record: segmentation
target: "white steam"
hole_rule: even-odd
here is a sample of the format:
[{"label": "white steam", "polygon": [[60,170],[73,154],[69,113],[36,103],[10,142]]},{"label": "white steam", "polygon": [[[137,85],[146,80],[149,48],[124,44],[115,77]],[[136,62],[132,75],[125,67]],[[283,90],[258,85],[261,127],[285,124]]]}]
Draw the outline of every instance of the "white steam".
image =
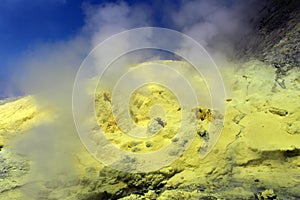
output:
[{"label": "white steam", "polygon": [[[125,30],[138,27],[149,26],[163,26],[176,29],[191,36],[212,53],[221,55],[225,57],[232,54],[234,45],[241,36],[250,30],[248,24],[245,23],[251,13],[256,7],[242,1],[233,5],[226,5],[220,1],[181,1],[178,8],[161,5],[159,13],[163,13],[161,17],[161,24],[157,25],[154,18],[156,10],[152,10],[150,5],[129,5],[122,1],[118,3],[112,3],[97,5],[83,4],[83,9],[86,15],[85,24],[81,31],[73,38],[68,41],[61,41],[39,45],[24,58],[21,63],[25,66],[24,72],[17,71],[15,78],[22,90],[26,94],[34,94],[41,107],[49,104],[56,108],[57,113],[57,117],[54,122],[43,127],[38,128],[27,133],[26,137],[19,142],[21,145],[20,151],[33,160],[35,168],[32,175],[46,179],[51,177],[54,178],[56,173],[67,172],[72,167],[71,158],[74,151],[79,143],[74,127],[71,108],[72,102],[72,90],[75,76],[78,69],[85,56],[99,43],[112,35]],[[121,41],[116,45],[120,48],[129,44],[132,42],[139,43],[138,37],[134,40]],[[111,56],[114,52],[107,49],[107,56]],[[101,58],[100,56],[98,66],[101,67]],[[244,12],[246,6],[248,11]]]}]

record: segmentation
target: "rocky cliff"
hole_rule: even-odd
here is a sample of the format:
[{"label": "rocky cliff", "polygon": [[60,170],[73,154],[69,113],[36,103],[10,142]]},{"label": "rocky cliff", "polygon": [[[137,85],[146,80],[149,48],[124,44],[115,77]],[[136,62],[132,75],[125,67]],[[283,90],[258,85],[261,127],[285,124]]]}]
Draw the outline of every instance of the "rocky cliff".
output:
[{"label": "rocky cliff", "polygon": [[281,86],[281,87],[285,88],[284,81],[284,77],[289,70],[295,67],[299,67],[300,57],[300,2],[296,0],[290,0],[284,1],[273,0],[264,2],[257,15],[252,17],[251,20],[252,31],[242,39],[237,46],[237,57],[247,59],[251,57],[254,57],[268,64],[270,64],[277,69],[277,75],[276,79]]}]

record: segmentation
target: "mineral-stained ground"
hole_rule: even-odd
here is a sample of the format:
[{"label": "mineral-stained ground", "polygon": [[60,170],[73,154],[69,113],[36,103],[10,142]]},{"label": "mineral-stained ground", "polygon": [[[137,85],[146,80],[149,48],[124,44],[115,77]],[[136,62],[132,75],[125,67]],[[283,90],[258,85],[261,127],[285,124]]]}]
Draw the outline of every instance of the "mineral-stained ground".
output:
[{"label": "mineral-stained ground", "polygon": [[[19,137],[26,136],[28,131],[47,123],[55,123],[55,113],[51,107],[40,106],[34,96],[28,96],[17,99],[11,99],[1,102],[0,109],[0,143],[1,147],[0,156],[0,199],[80,199],[84,200],[99,199],[271,199],[300,199],[300,193],[300,83],[300,72],[298,68],[291,69],[285,77],[286,88],[282,88],[275,80],[276,74],[276,69],[259,61],[253,59],[243,64],[234,64],[221,68],[221,71],[227,91],[225,120],[223,129],[216,145],[204,159],[199,158],[199,148],[203,143],[207,134],[206,129],[211,119],[215,117],[215,112],[202,108],[191,111],[199,122],[199,129],[190,147],[175,162],[157,171],[146,173],[133,173],[123,172],[103,165],[93,158],[79,142],[76,150],[72,155],[72,164],[76,170],[71,177],[58,174],[52,179],[43,179],[38,177],[33,177],[35,164],[30,158],[15,150],[18,143],[12,142]],[[172,93],[163,87],[156,85],[150,85],[139,89],[132,97],[130,101],[130,107],[133,120],[140,125],[153,123],[154,128],[161,126],[161,131],[155,136],[148,140],[136,141],[121,132],[112,117],[110,108],[111,98],[109,91],[99,90],[96,96],[97,118],[108,139],[123,150],[136,153],[153,151],[169,143],[176,142],[175,135],[171,132],[176,130],[178,106]],[[145,114],[154,102],[160,102],[166,111],[167,118],[153,121]],[[159,61],[170,66],[184,67],[188,64],[180,61]]]},{"label": "mineral-stained ground", "polygon": [[[73,126],[72,115],[65,118],[59,117],[61,113],[55,106],[40,101],[37,95],[0,100],[0,199],[18,199],[81,200],[116,199],[275,199],[300,199],[300,103],[299,32],[299,1],[277,1],[273,0],[268,2],[253,22],[255,31],[244,38],[237,46],[237,59],[221,65],[220,70],[227,93],[225,101],[226,109],[223,128],[216,144],[205,158],[199,158],[199,149],[210,140],[208,128],[213,119],[220,118],[218,110],[210,110],[205,104],[188,111],[196,118],[197,130],[192,143],[182,155],[171,164],[153,172],[143,173],[131,173],[118,170],[100,163],[89,153],[80,141]],[[129,104],[131,118],[137,125],[148,126],[149,134],[153,134],[151,138],[137,140],[127,135],[119,129],[111,111],[112,94],[109,89],[99,88],[95,96],[96,117],[100,127],[90,127],[97,144],[97,129],[102,128],[109,141],[122,150],[133,153],[150,153],[172,143],[177,143],[176,134],[182,109],[173,93],[160,85],[150,84],[138,89],[131,97]],[[171,67],[183,69],[183,74],[189,74],[188,64],[182,61],[158,61]],[[156,111],[159,115],[152,119],[148,112],[157,102],[165,109],[165,115],[160,116],[159,106]],[[202,77],[190,76],[200,91],[208,92]],[[128,158],[129,165],[134,165],[136,160]],[[171,154],[176,155],[176,151]]]}]

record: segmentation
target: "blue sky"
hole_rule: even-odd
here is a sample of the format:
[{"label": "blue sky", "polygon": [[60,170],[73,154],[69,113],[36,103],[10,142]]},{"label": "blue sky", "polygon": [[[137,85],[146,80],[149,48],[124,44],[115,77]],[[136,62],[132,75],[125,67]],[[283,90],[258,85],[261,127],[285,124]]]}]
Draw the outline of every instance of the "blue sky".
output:
[{"label": "blue sky", "polygon": [[[35,48],[36,45],[58,41],[64,41],[76,35],[81,29],[84,24],[84,14],[81,3],[86,2],[90,4],[98,4],[117,1],[85,0],[2,0],[0,5],[0,98],[6,97],[8,95],[2,95],[7,92],[1,90],[2,90],[12,83],[10,81],[10,75],[12,71],[16,71],[21,67],[18,61],[24,57],[30,50]],[[140,3],[145,3],[149,4],[149,1],[128,0],[130,1],[125,1],[130,5]],[[152,2],[152,8],[159,7],[159,1],[152,1]],[[157,12],[157,16],[153,16],[155,20],[160,24],[158,14]]]},{"label": "blue sky", "polygon": [[63,40],[75,34],[83,24],[83,14],[81,8],[81,4],[82,0],[73,0],[71,4],[67,1],[57,0],[50,1],[32,0],[5,0],[0,3],[0,56],[1,74],[3,74],[12,63],[15,58],[21,56],[23,52],[31,48],[38,43],[55,41],[56,40]]},{"label": "blue sky", "polygon": [[[1,71],[3,74],[4,66],[9,65],[12,60],[22,52],[31,48],[39,43],[50,42],[58,40],[65,40],[75,35],[84,24],[84,14],[82,8],[82,3],[86,2],[94,4],[109,2],[116,2],[114,1],[80,0],[6,0],[2,0],[0,6],[0,59]],[[129,5],[142,2],[145,3],[146,1],[128,0]],[[152,3],[155,7],[157,3]]]},{"label": "blue sky", "polygon": [[[20,0],[1,0],[0,7],[0,99],[10,96],[21,94],[15,86],[11,75],[22,71],[22,59],[27,58],[30,53],[35,51],[39,45],[49,44],[58,42],[71,40],[79,34],[82,29],[86,24],[87,19],[83,7],[84,3],[94,5],[108,3],[119,3],[123,1],[119,0]],[[232,36],[236,35],[236,28],[239,24],[234,16],[230,14],[236,11],[231,7],[237,2],[243,1],[223,0],[202,1],[178,0],[171,1],[169,0],[124,0],[130,9],[137,5],[145,5],[143,12],[147,13],[151,21],[147,25],[170,28],[187,33],[196,39],[202,40],[211,44],[211,40],[216,39],[211,36],[226,34]],[[132,15],[129,21],[139,21],[135,15]],[[227,27],[231,27],[229,31]],[[205,30],[212,30],[210,32]]]},{"label": "blue sky", "polygon": [[62,1],[64,0],[2,0],[0,6],[0,90],[5,87],[5,85],[10,84],[10,75],[12,70],[15,70],[20,67],[16,61],[32,48],[40,43],[56,41],[57,40],[64,40],[69,38],[76,34],[77,31],[82,27],[84,18],[81,6],[82,0]]}]

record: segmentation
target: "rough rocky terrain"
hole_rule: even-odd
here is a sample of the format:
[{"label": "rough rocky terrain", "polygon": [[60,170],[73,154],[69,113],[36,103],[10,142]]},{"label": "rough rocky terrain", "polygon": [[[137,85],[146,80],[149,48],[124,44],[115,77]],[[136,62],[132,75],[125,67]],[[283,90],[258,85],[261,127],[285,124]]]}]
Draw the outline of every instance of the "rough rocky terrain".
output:
[{"label": "rough rocky terrain", "polygon": [[[257,18],[253,19],[255,30],[243,39],[237,48],[239,52],[237,56],[241,61],[222,66],[221,71],[227,92],[225,121],[219,140],[207,157],[202,160],[199,156],[199,149],[208,138],[207,128],[214,113],[207,112],[206,106],[197,109],[196,116],[200,127],[190,147],[172,164],[154,172],[144,173],[132,173],[119,171],[98,162],[82,145],[73,129],[63,129],[64,133],[72,136],[70,141],[77,147],[72,152],[70,162],[74,169],[59,171],[54,170],[55,174],[49,173],[60,164],[53,158],[45,158],[46,165],[41,172],[39,166],[41,161],[23,152],[19,138],[27,138],[31,130],[35,130],[38,140],[27,148],[44,149],[37,144],[45,144],[44,129],[37,129],[41,126],[58,123],[55,109],[39,102],[37,97],[29,96],[3,100],[0,101],[0,199],[52,199],[86,200],[107,199],[254,199],[300,199],[300,96],[299,35],[300,31],[299,20],[299,0],[280,1],[265,1],[265,5]],[[163,130],[163,133],[148,140],[136,141],[119,131],[109,109],[111,97],[109,91],[101,91],[96,98],[97,115],[101,128],[108,131],[107,137],[116,145],[122,149],[133,153],[150,152],[175,141],[173,132],[179,120],[175,117],[152,120],[144,116],[155,101],[160,101],[169,113],[174,113],[179,109],[174,97],[170,92],[154,85],[150,90],[155,98],[142,90],[136,93],[131,102],[133,119],[140,125],[149,125],[151,131]],[[186,65],[186,63],[175,61],[164,61],[171,66]],[[56,145],[60,146],[65,143],[63,139]],[[129,158],[128,161],[131,165],[135,160]],[[53,150],[60,150],[53,144]],[[53,161],[51,165],[46,160]]]},{"label": "rough rocky terrain", "polygon": [[[299,199],[300,177],[299,171],[300,167],[300,108],[298,103],[300,99],[300,76],[299,69],[291,69],[286,77],[286,89],[281,88],[274,79],[277,70],[260,62],[253,60],[241,66],[235,66],[224,68],[223,74],[227,89],[232,92],[227,96],[225,124],[217,144],[205,159],[199,159],[199,148],[203,141],[203,135],[197,135],[190,147],[181,157],[169,166],[155,172],[138,174],[119,171],[102,165],[93,158],[83,147],[79,147],[74,155],[74,165],[77,169],[75,176],[57,178],[53,180],[31,180],[30,171],[36,166],[25,156],[15,152],[14,147],[9,141],[22,135],[28,130],[42,123],[51,123],[51,114],[35,105],[34,97],[26,97],[0,105],[1,120],[1,133],[2,147],[0,152],[1,164],[1,186],[0,199],[7,199],[76,199],[88,200],[93,199],[256,199]],[[148,151],[150,146],[143,142],[132,144],[131,139],[125,136],[120,140],[119,136],[111,136],[112,141],[129,151]],[[135,97],[146,102],[151,100],[141,94]],[[106,121],[103,126],[112,129],[110,122]],[[161,142],[171,140],[167,136],[162,136]],[[30,188],[36,188],[37,183],[39,190],[32,192]],[[100,102],[104,103],[107,99],[101,97]],[[156,146],[159,142],[152,141],[152,145]],[[137,113],[137,118],[141,117],[143,113]],[[173,120],[169,119],[166,126]],[[207,117],[202,122],[209,121]]]},{"label": "rough rocky terrain", "polygon": [[237,46],[237,58],[241,58],[248,59],[253,57],[269,64],[270,64],[277,69],[276,74],[276,81],[284,88],[285,86],[284,77],[290,69],[299,67],[300,49],[300,2],[296,0],[280,1],[272,0],[270,1],[263,1],[261,10],[251,19],[253,30],[241,40]]}]

